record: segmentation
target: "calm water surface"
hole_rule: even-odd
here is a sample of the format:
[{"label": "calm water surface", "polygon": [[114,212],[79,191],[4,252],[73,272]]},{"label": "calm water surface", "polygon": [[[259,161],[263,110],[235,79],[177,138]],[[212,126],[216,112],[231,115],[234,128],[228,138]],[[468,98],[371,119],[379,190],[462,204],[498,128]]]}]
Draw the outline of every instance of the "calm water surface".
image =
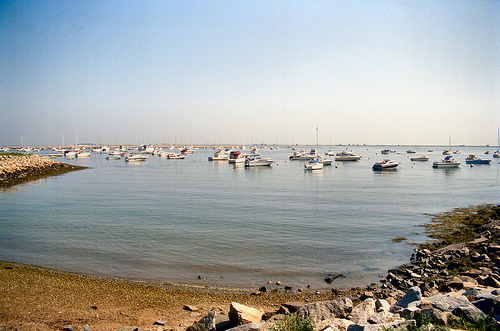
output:
[{"label": "calm water surface", "polygon": [[[210,150],[198,150],[184,160],[172,160],[151,155],[145,163],[127,163],[122,160],[107,161],[104,154],[93,154],[90,159],[67,160],[68,163],[90,166],[88,170],[70,173],[25,184],[0,192],[0,259],[34,264],[77,272],[183,284],[220,285],[234,287],[254,287],[278,280],[287,285],[304,287],[309,284],[315,289],[329,288],[322,278],[329,273],[341,273],[348,277],[334,281],[334,286],[362,286],[378,280],[388,269],[409,261],[413,247],[404,242],[395,244],[391,240],[399,235],[408,238],[408,242],[420,242],[426,240],[421,228],[414,227],[429,220],[423,213],[436,213],[471,205],[500,202],[500,159],[494,159],[490,165],[467,166],[464,159],[470,152],[491,159],[492,155],[483,155],[487,148],[462,147],[462,155],[454,155],[462,164],[459,169],[431,169],[432,162],[442,159],[441,151],[445,148],[435,148],[432,154],[424,147],[417,149],[417,155],[426,154],[432,158],[428,162],[412,163],[404,147],[389,147],[400,153],[388,156],[401,163],[397,171],[375,172],[370,169],[373,163],[384,158],[379,151],[385,147],[354,147],[348,147],[364,157],[358,162],[343,162],[316,172],[303,172],[303,161],[287,161],[291,149],[261,150],[260,154],[276,161],[271,167],[246,169],[223,162],[210,162],[206,159],[214,153]],[[321,155],[329,149],[339,152],[343,147],[320,148]]]}]

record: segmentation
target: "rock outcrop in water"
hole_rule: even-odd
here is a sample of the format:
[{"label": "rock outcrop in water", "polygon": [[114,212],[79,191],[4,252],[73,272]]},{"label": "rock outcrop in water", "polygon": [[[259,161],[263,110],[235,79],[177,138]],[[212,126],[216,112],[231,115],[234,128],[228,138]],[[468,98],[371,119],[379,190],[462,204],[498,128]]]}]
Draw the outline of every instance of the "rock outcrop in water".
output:
[{"label": "rock outcrop in water", "polygon": [[71,171],[86,169],[84,167],[71,165],[63,163],[35,154],[27,154],[25,155],[0,155],[0,187],[8,187],[23,182],[48,176],[55,175]]}]

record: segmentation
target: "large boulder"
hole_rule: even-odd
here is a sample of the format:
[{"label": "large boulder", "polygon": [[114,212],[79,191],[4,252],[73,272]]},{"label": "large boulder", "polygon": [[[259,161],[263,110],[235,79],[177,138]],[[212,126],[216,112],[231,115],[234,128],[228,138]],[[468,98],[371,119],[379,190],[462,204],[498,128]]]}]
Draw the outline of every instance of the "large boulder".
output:
[{"label": "large boulder", "polygon": [[353,302],[348,298],[342,298],[329,301],[322,301],[308,304],[298,310],[297,314],[299,318],[304,319],[311,317],[316,323],[323,320],[337,318],[345,318],[349,315],[352,310],[353,306]]},{"label": "large boulder", "polygon": [[231,324],[234,326],[256,322],[261,322],[264,312],[258,309],[240,304],[236,302],[231,302],[230,309],[228,314]]},{"label": "large boulder", "polygon": [[422,299],[422,296],[420,288],[418,286],[414,286],[409,289],[406,293],[395,305],[403,308],[407,308],[411,305],[414,306],[419,305]]}]

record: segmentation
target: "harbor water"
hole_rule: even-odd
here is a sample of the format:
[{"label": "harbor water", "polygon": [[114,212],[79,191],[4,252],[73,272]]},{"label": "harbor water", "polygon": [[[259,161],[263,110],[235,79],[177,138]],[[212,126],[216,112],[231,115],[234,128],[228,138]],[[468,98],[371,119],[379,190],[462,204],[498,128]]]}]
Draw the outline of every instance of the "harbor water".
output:
[{"label": "harbor water", "polygon": [[[416,154],[407,154],[404,146],[348,146],[347,149],[363,156],[359,162],[335,162],[319,171],[304,172],[304,161],[291,161],[287,158],[292,152],[290,148],[261,149],[260,155],[276,160],[271,167],[246,168],[219,161],[210,163],[208,159],[215,151],[199,149],[182,161],[149,155],[147,162],[129,163],[119,160],[106,160],[106,154],[94,154],[89,158],[59,161],[91,167],[85,170],[39,180],[0,191],[0,259],[32,264],[79,273],[191,285],[254,288],[278,281],[295,288],[325,289],[331,287],[363,286],[379,280],[389,269],[408,262],[414,246],[409,244],[427,240],[420,225],[429,221],[428,213],[438,213],[472,205],[500,202],[500,159],[495,159],[488,165],[465,165],[465,157],[472,153],[492,160],[492,155],[484,155],[487,147],[461,147],[462,154],[453,156],[463,164],[457,169],[432,169],[432,162],[443,158],[442,151],[446,147],[416,148]],[[397,170],[376,172],[371,169],[373,163],[386,158],[401,162]],[[324,276],[338,272],[346,277],[329,284],[324,283]],[[409,157],[427,154],[431,159],[426,162],[412,162]],[[340,153],[346,146],[319,147],[322,156],[328,149]],[[387,156],[379,153],[384,147],[397,151]],[[406,237],[401,243],[392,240],[398,237]]]}]

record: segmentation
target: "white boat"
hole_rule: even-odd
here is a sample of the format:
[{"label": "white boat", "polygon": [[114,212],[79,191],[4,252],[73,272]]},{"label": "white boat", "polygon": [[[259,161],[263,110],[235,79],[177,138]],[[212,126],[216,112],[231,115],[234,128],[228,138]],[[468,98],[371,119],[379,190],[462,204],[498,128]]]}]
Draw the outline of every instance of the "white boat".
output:
[{"label": "white boat", "polygon": [[429,159],[429,157],[424,155],[420,155],[422,156],[415,157],[411,157],[411,161],[428,161]]},{"label": "white boat", "polygon": [[141,153],[152,154],[154,152],[155,148],[153,145],[149,144],[143,144],[145,145],[140,145],[138,148],[138,152]]},{"label": "white boat", "polygon": [[229,163],[237,164],[242,163],[245,161],[247,154],[243,154],[238,151],[231,151],[228,159]]},{"label": "white boat", "polygon": [[349,151],[344,150],[344,151],[341,152],[336,154],[335,161],[358,161],[362,156]]},{"label": "white boat", "polygon": [[458,161],[454,160],[452,156],[451,155],[447,155],[443,160],[434,162],[433,164],[433,168],[457,168],[459,167],[461,163]]},{"label": "white boat", "polygon": [[416,153],[416,151],[411,149],[410,149],[406,151],[408,154],[412,154]]},{"label": "white boat", "polygon": [[386,159],[385,160],[375,163],[372,167],[373,170],[383,170],[394,169],[400,164],[397,162],[392,160]]},{"label": "white boat", "polygon": [[91,153],[90,152],[86,152],[82,150],[78,151],[76,151],[76,157],[79,158],[86,158],[91,156]]},{"label": "white boat", "polygon": [[208,159],[210,161],[227,161],[229,158],[229,156],[225,151],[221,150],[217,150],[214,154],[213,156],[209,156]]},{"label": "white boat", "polygon": [[134,162],[145,161],[147,160],[147,156],[139,154],[131,154],[125,158],[125,161],[128,162]]},{"label": "white boat", "polygon": [[122,153],[118,151],[114,151],[110,152],[106,158],[108,160],[116,160],[121,159]]},{"label": "white boat", "polygon": [[64,154],[67,159],[71,159],[75,158],[77,153],[74,151],[68,151],[64,153]]},{"label": "white boat", "polygon": [[167,156],[170,159],[185,159],[186,155],[181,153],[172,153]]},{"label": "white boat", "polygon": [[63,157],[63,154],[59,153],[53,153],[48,155],[52,158]]},{"label": "white boat", "polygon": [[311,159],[308,163],[304,164],[304,168],[306,172],[307,171],[319,170],[323,169],[324,163],[318,158],[313,158],[315,159]]},{"label": "white boat", "polygon": [[251,154],[245,161],[245,165],[246,167],[263,166],[269,166],[274,162],[272,159],[268,158],[263,158],[258,154]]},{"label": "white boat", "polygon": [[335,156],[335,155],[334,151],[330,150],[324,153],[326,154],[324,155],[329,156]]},{"label": "white boat", "polygon": [[296,151],[291,155],[289,157],[290,160],[309,160],[313,159],[317,157],[317,154],[315,149],[312,149],[309,153],[304,150],[298,151]]},{"label": "white boat", "polygon": [[319,157],[320,161],[326,166],[328,166],[332,164],[334,160],[332,159],[331,159],[324,157]]},{"label": "white boat", "polygon": [[454,154],[461,154],[461,151],[459,150],[457,150],[452,153]]},{"label": "white boat", "polygon": [[185,154],[185,155],[189,154],[193,154],[195,150],[191,147],[192,148],[183,148],[185,149],[181,150],[181,154]]},{"label": "white boat", "polygon": [[452,151],[450,150],[444,150],[442,153],[442,155],[452,155]]}]

